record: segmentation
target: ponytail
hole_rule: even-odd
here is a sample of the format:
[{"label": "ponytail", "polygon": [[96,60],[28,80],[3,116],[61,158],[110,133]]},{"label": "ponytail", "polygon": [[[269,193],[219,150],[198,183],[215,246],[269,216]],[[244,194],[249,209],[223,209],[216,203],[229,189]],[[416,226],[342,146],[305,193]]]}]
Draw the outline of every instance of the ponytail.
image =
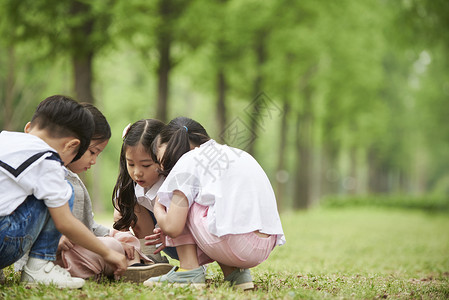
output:
[{"label": "ponytail", "polygon": [[[176,163],[182,155],[190,151],[190,146],[189,135],[188,131],[182,127],[175,131],[173,135],[168,142],[166,148],[165,153],[162,159],[161,164],[163,166],[163,170],[160,172],[165,176],[167,176]],[[169,153],[171,155],[166,155]]]},{"label": "ponytail", "polygon": [[158,137],[155,141],[156,144],[153,147],[153,152],[156,152],[156,148],[163,144],[167,144],[165,152],[160,162],[163,169],[161,173],[166,176],[168,175],[181,156],[190,151],[191,146],[198,146],[211,139],[210,138],[203,126],[197,122],[189,118],[183,117],[178,117],[169,122],[161,131]]}]

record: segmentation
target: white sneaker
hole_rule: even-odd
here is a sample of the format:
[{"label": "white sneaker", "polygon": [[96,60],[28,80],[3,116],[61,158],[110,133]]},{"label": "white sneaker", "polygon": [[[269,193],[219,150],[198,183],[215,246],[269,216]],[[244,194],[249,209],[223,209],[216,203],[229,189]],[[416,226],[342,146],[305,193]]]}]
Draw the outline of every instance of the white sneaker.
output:
[{"label": "white sneaker", "polygon": [[19,260],[14,263],[14,271],[17,272],[22,271],[24,266],[25,266],[29,258],[29,251],[25,253]]},{"label": "white sneaker", "polygon": [[52,263],[54,262],[48,261],[43,267],[36,271],[32,271],[25,265],[22,272],[21,281],[26,283],[28,285],[36,285],[40,283],[47,285],[53,284],[60,288],[70,288],[75,289],[80,288],[84,285],[85,281],[81,278],[71,277],[70,273],[66,270],[57,265]]}]

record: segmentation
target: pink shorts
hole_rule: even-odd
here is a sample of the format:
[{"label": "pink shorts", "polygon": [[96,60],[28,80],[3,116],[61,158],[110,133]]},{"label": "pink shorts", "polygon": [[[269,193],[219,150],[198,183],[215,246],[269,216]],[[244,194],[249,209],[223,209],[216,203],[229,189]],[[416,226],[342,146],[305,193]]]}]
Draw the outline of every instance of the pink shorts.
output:
[{"label": "pink shorts", "polygon": [[178,246],[190,244],[196,244],[198,260],[200,265],[216,261],[225,265],[240,268],[251,268],[256,266],[267,259],[269,255],[275,246],[276,239],[276,235],[272,235],[268,237],[261,237],[253,232],[241,234],[231,234],[219,237],[214,235],[209,232],[207,224],[207,217],[208,207],[195,203],[190,208],[186,225],[181,235],[173,239],[167,236],[166,246]]}]

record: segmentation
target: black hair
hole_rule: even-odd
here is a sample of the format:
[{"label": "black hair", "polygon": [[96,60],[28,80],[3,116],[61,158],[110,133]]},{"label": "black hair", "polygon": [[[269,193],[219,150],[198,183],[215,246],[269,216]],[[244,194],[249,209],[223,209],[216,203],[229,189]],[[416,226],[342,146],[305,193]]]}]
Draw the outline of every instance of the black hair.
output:
[{"label": "black hair", "polygon": [[152,143],[163,127],[164,123],[155,119],[146,119],[144,120],[140,120],[131,125],[129,129],[125,134],[120,154],[119,175],[113,190],[112,200],[114,208],[121,213],[121,218],[113,224],[113,228],[119,230],[127,229],[137,223],[137,217],[134,212],[134,208],[137,202],[134,189],[134,183],[127,170],[126,151],[128,147],[136,146],[140,143],[152,158],[156,156],[152,152]]},{"label": "black hair", "polygon": [[95,106],[89,103],[81,103],[81,105],[91,113],[93,117],[94,123],[94,132],[92,136],[91,140],[100,141],[105,141],[110,139],[111,137],[111,130],[110,126],[105,117]]},{"label": "black hair", "polygon": [[163,144],[167,144],[165,152],[159,163],[162,167],[161,173],[166,176],[167,176],[181,156],[190,150],[191,146],[198,146],[210,140],[210,138],[203,126],[199,123],[187,117],[177,117],[169,122],[161,131],[153,144],[153,153],[157,153],[157,148]]},{"label": "black hair", "polygon": [[55,138],[74,137],[80,140],[80,144],[78,152],[72,162],[80,158],[88,148],[94,131],[94,122],[92,114],[79,103],[71,98],[63,95],[55,95],[47,98],[38,105],[31,120],[30,126],[32,127],[37,126],[39,129],[48,131],[49,135]]}]

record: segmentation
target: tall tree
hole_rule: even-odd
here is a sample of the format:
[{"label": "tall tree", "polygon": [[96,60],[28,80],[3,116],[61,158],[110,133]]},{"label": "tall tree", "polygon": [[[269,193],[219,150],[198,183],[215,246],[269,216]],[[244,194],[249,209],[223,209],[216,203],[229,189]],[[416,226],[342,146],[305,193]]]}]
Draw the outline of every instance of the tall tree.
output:
[{"label": "tall tree", "polygon": [[48,84],[46,76],[46,70],[51,70],[51,64],[42,59],[43,50],[41,49],[48,45],[44,43],[39,43],[35,40],[27,40],[23,35],[23,24],[17,24],[16,6],[18,3],[1,2],[0,7],[0,101],[2,108],[0,123],[1,128],[8,130],[23,130],[25,123],[31,116],[34,108],[34,104],[40,101],[39,97],[40,93]]},{"label": "tall tree", "polygon": [[93,74],[92,63],[95,55],[100,49],[109,44],[111,40],[108,34],[108,28],[111,22],[111,13],[110,6],[113,1],[106,1],[94,2],[78,0],[63,1],[49,0],[25,0],[20,2],[10,1],[4,4],[8,12],[12,15],[11,19],[14,26],[21,28],[20,39],[25,40],[34,40],[45,48],[47,58],[68,55],[72,61],[73,73],[73,90],[77,99],[81,101],[94,102],[94,97],[92,91]]},{"label": "tall tree", "polygon": [[[186,20],[185,16],[188,15],[189,7],[194,6],[195,1],[188,2],[176,0],[142,1],[137,0],[129,2],[123,1],[118,2],[115,8],[115,14],[118,21],[117,29],[119,33],[126,41],[130,41],[133,48],[137,50],[141,55],[143,60],[153,74],[155,74],[157,79],[157,88],[156,95],[157,101],[156,118],[166,122],[168,117],[170,86],[170,75],[175,65],[179,63],[185,54],[183,46],[189,46],[197,41],[192,41],[192,34],[196,32],[193,28],[194,24],[189,24],[190,19]],[[134,18],[128,18],[131,14]]]}]

